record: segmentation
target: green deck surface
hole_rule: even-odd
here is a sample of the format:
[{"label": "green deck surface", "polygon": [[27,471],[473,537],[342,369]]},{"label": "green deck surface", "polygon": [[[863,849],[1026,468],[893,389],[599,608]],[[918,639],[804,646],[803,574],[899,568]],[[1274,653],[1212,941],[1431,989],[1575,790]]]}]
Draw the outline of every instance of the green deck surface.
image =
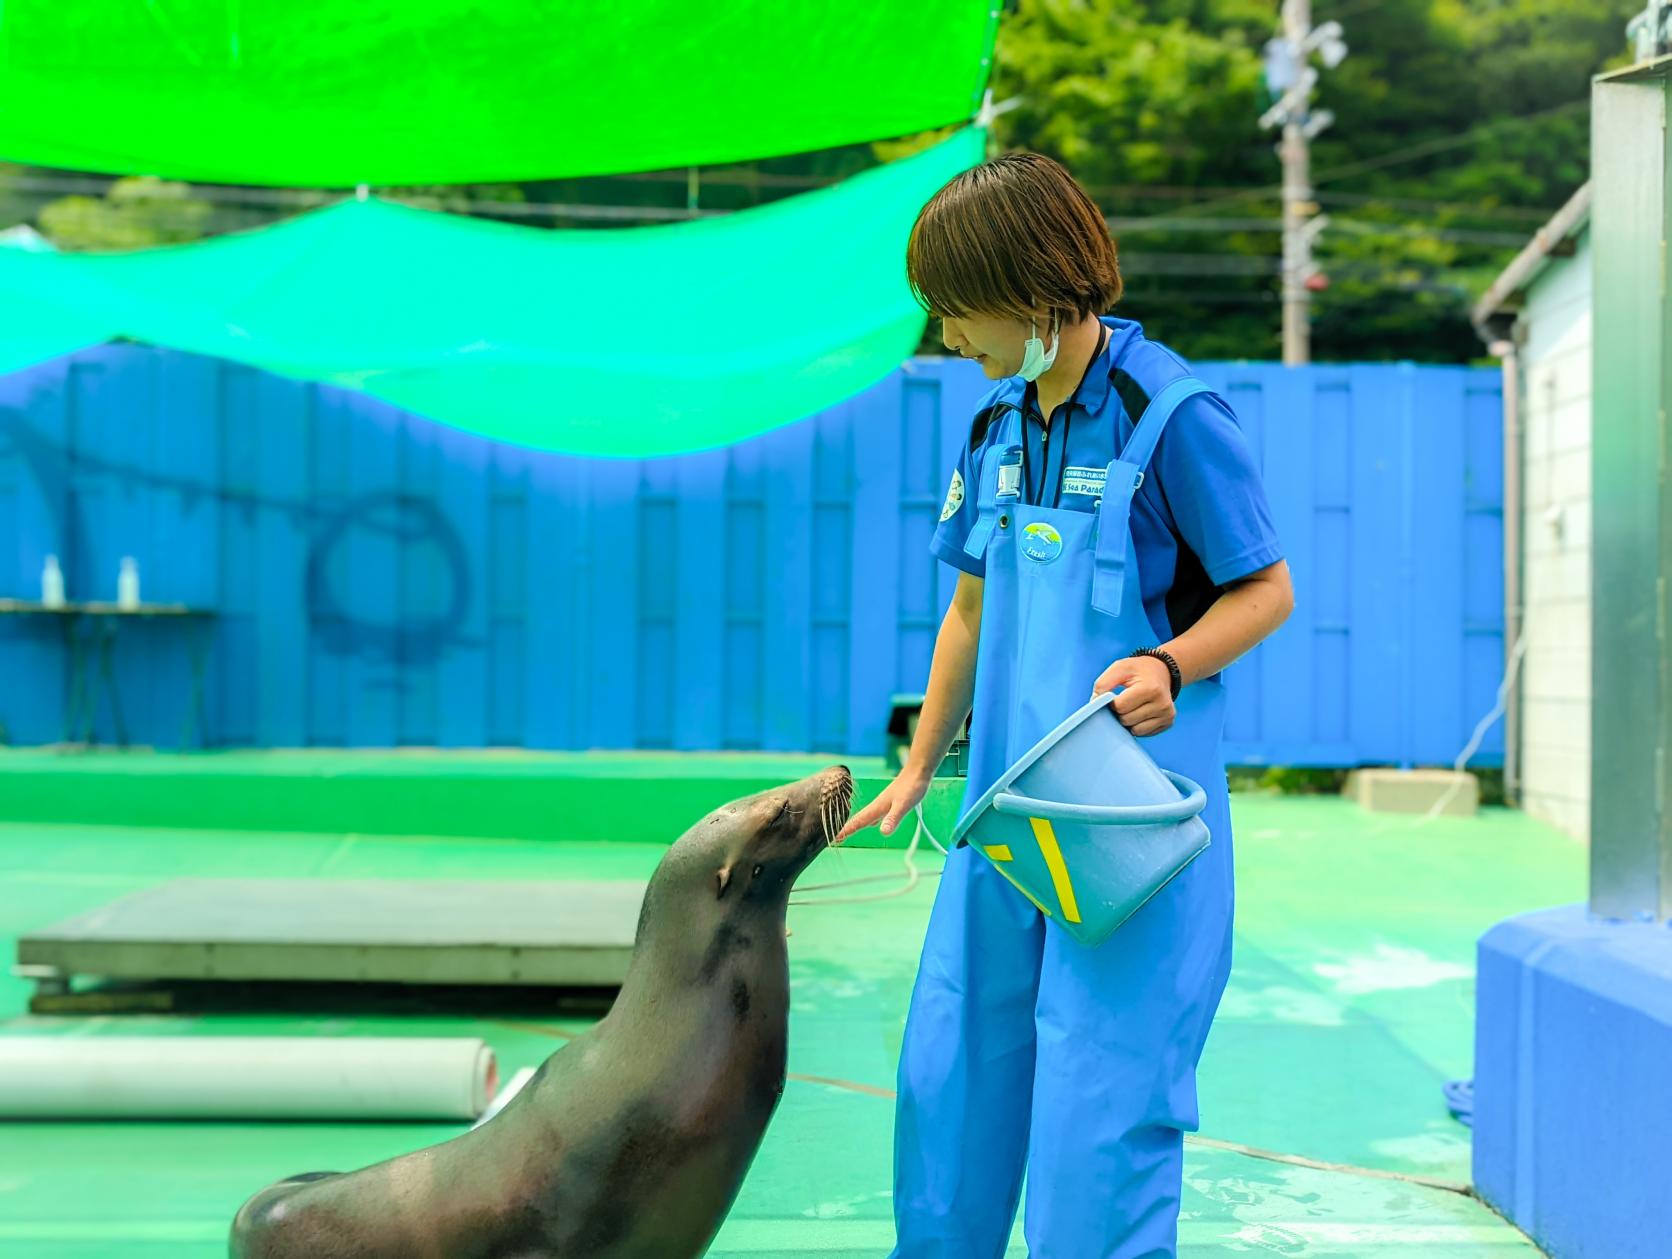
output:
[{"label": "green deck surface", "polygon": [[[1468,1181],[1468,1132],[1446,1114],[1442,1082],[1471,1074],[1474,941],[1489,924],[1519,911],[1583,898],[1584,849],[1505,810],[1424,825],[1367,815],[1341,800],[1234,796],[1240,888],[1236,967],[1201,1069],[1203,1133],[1189,1145],[1180,1252],[1188,1256],[1535,1256],[1532,1245],[1473,1198],[1406,1180],[1298,1166],[1221,1148],[1226,1143],[1431,1181]],[[791,1084],[714,1256],[885,1256],[893,1238],[889,1203],[893,1075],[910,986],[934,884],[928,879],[909,895],[871,904],[794,908]],[[350,1168],[453,1136],[459,1127],[429,1125],[0,1123],[0,1255],[10,1259],[202,1259],[223,1254],[227,1221],[243,1198],[267,1181],[304,1170]],[[0,821],[0,947],[11,957],[14,936],[175,876],[609,879],[648,875],[660,850],[641,843],[99,826]],[[27,984],[0,976],[0,1035],[248,1033],[315,1035],[477,1033],[495,1045],[505,1075],[554,1051],[584,1023],[553,1017],[142,1016],[49,1018],[26,1016]],[[46,776],[68,813],[82,809],[63,758],[37,777],[12,753],[0,778],[0,818],[20,781],[38,799]],[[900,870],[899,852],[849,849],[821,856],[803,883]],[[425,772],[474,784],[469,757],[426,761]],[[202,785],[167,773],[161,757],[143,772],[187,798]]]}]

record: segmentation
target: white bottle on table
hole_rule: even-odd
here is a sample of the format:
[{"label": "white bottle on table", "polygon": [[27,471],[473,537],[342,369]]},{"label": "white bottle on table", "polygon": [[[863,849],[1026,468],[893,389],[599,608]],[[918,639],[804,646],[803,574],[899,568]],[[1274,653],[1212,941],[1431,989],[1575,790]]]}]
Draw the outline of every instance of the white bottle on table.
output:
[{"label": "white bottle on table", "polygon": [[44,607],[51,609],[58,609],[63,607],[65,600],[64,580],[57,556],[49,553],[45,558],[41,578],[41,602]]},{"label": "white bottle on table", "polygon": [[118,607],[126,612],[139,608],[140,602],[139,574],[137,564],[133,557],[123,557],[120,563],[118,580],[117,601]]}]

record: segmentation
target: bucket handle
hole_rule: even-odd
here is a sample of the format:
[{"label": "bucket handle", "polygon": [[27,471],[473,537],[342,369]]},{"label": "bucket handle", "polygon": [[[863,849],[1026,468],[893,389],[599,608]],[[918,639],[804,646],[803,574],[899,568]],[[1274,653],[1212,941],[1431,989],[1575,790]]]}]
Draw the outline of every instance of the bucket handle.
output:
[{"label": "bucket handle", "polygon": [[1170,770],[1161,770],[1182,794],[1181,800],[1151,805],[1107,806],[1078,804],[1040,800],[1020,794],[1005,792],[995,795],[991,803],[993,809],[1001,813],[1017,814],[1054,821],[1100,825],[1104,824],[1125,825],[1175,823],[1197,816],[1205,808],[1206,798],[1204,789],[1192,780]]}]

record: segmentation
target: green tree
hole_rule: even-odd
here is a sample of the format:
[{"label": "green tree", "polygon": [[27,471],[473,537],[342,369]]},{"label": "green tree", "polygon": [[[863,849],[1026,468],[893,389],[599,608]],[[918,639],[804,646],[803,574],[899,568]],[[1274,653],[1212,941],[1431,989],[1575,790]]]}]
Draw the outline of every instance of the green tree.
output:
[{"label": "green tree", "polygon": [[[1249,0],[1224,0],[1219,4],[1156,3],[1151,7],[1125,0],[1024,0],[999,39],[995,84],[1000,95],[1020,95],[1021,107],[1003,117],[1001,133],[1009,142],[1053,154],[1071,166],[1083,181],[1103,185],[1216,183],[1255,175],[1250,133],[1260,91],[1259,43],[1245,19],[1264,7]],[[1169,10],[1188,9],[1216,10],[1206,25]]]},{"label": "green tree", "polygon": [[27,222],[31,216],[32,207],[29,200],[18,186],[25,169],[14,164],[0,163],[0,230]]},{"label": "green tree", "polygon": [[[1588,80],[1623,53],[1625,24],[1638,0],[1317,0],[1316,22],[1340,15],[1352,52],[1346,63],[1324,74],[1317,102],[1338,120],[1313,146],[1316,197],[1332,220],[1317,248],[1329,284],[1314,302],[1314,355],[1321,360],[1469,360],[1483,351],[1466,318],[1470,301],[1588,174]],[[1016,0],[1001,28],[995,71],[995,95],[1024,101],[995,126],[1001,145],[1041,150],[1062,159],[1092,190],[1117,230],[1128,288],[1121,309],[1194,357],[1273,358],[1279,350],[1280,172],[1273,133],[1260,131],[1256,119],[1268,103],[1260,52],[1277,27],[1276,3],[1266,0]]]},{"label": "green tree", "polygon": [[76,194],[59,198],[42,207],[38,216],[41,229],[58,247],[70,250],[128,250],[195,240],[203,234],[213,212],[210,202],[193,196],[189,185],[146,177],[134,177],[115,180],[103,196]]}]

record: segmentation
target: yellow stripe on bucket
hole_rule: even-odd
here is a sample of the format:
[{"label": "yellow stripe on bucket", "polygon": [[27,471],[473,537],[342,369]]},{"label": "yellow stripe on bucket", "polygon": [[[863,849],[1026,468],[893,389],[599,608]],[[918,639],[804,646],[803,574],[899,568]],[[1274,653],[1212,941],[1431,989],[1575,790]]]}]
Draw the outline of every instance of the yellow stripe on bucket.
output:
[{"label": "yellow stripe on bucket", "polygon": [[1073,888],[1053,828],[1048,820],[1030,817],[1030,823],[1047,865],[1066,920],[1075,924],[1081,921]]},{"label": "yellow stripe on bucket", "polygon": [[1014,859],[1011,850],[1007,845],[990,845],[985,848],[986,855],[995,862],[1010,862]]}]

